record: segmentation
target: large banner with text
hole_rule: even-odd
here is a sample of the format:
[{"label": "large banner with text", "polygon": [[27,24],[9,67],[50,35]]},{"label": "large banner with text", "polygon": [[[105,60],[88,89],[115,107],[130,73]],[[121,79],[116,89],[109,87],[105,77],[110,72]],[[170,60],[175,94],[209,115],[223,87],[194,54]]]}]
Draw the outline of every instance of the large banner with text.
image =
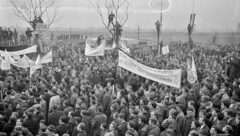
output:
[{"label": "large banner with text", "polygon": [[178,88],[180,88],[181,82],[181,74],[182,70],[181,69],[171,70],[163,70],[151,68],[144,65],[136,61],[125,54],[123,52],[119,51],[119,55],[118,66],[123,68],[129,71],[146,78],[163,84]]}]

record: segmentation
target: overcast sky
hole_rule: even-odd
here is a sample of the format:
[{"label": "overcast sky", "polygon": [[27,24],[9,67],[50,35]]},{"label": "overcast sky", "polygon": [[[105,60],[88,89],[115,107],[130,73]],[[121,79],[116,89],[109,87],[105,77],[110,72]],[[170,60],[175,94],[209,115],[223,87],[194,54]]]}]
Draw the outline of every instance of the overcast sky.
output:
[{"label": "overcast sky", "polygon": [[[199,31],[235,31],[237,22],[240,22],[240,0],[195,0],[195,4],[196,22],[196,29]],[[59,14],[62,16],[62,19],[54,24],[52,27],[77,27],[81,28],[96,27],[103,27],[100,18],[89,2],[89,0],[59,0],[60,10]],[[126,23],[126,27],[135,28],[139,25],[142,29],[155,29],[154,23],[159,19],[159,13],[155,12],[150,8],[149,3],[150,0],[130,0],[130,13],[128,22]],[[163,29],[181,30],[185,30],[187,25],[189,22],[189,17],[192,10],[192,4],[193,0],[171,0],[171,7],[169,11],[163,14]],[[7,0],[0,0],[0,26],[10,26],[12,25],[25,26],[29,25],[14,16],[9,15],[7,8],[8,8]]]}]

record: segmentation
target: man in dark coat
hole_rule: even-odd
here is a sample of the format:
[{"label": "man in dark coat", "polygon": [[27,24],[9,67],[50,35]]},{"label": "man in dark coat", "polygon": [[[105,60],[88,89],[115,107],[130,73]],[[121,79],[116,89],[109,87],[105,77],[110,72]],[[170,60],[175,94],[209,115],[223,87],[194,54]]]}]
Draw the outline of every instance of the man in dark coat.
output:
[{"label": "man in dark coat", "polygon": [[16,117],[15,116],[11,116],[9,122],[6,124],[5,125],[2,132],[8,133],[6,134],[9,136],[10,136],[11,132],[13,131],[16,124]]},{"label": "man in dark coat", "polygon": [[56,132],[59,136],[63,136],[62,135],[69,132],[69,125],[67,124],[68,122],[68,118],[65,116],[61,116],[59,120],[59,124],[61,124],[57,126],[56,128]]},{"label": "man in dark coat", "polygon": [[229,64],[229,66],[227,74],[231,81],[232,81],[236,78],[239,78],[240,74],[240,59],[238,57],[238,53],[233,53],[236,54],[232,56],[228,62]]},{"label": "man in dark coat", "polygon": [[150,119],[149,122],[149,131],[148,136],[160,136],[160,128],[156,125],[157,121],[158,120],[152,119]]},{"label": "man in dark coat", "polygon": [[127,130],[127,122],[125,120],[125,114],[124,113],[120,113],[118,117],[119,121],[120,121],[119,125],[117,129],[119,134],[119,136],[124,136]]},{"label": "man in dark coat", "polygon": [[37,135],[38,134],[39,124],[38,126],[38,121],[33,118],[33,113],[29,112],[27,115],[27,119],[23,122],[23,126],[27,128],[28,128],[28,129],[33,135]]},{"label": "man in dark coat", "polygon": [[60,117],[64,114],[62,111],[57,110],[57,106],[55,104],[52,109],[53,110],[52,113],[49,114],[48,119],[48,124],[50,125],[51,124],[55,126],[58,126],[59,125],[59,121]]},{"label": "man in dark coat", "polygon": [[149,128],[148,124],[147,119],[145,116],[141,116],[139,119],[139,122],[138,122],[140,125],[139,131],[137,132],[139,132],[139,136],[147,136],[148,134]]},{"label": "man in dark coat", "polygon": [[92,132],[91,126],[91,124],[92,126],[91,121],[89,117],[90,113],[88,111],[84,110],[81,111],[82,122],[86,123],[85,124],[85,130],[87,134],[87,136],[91,136],[91,130]]},{"label": "man in dark coat", "polygon": [[102,123],[107,123],[107,117],[103,112],[103,106],[102,108],[101,106],[97,108],[97,114],[93,119],[92,123],[92,127],[94,131],[94,132],[93,136],[100,136],[101,131],[100,127]]},{"label": "man in dark coat", "polygon": [[191,125],[193,121],[196,121],[195,116],[194,118],[195,114],[194,116],[194,110],[195,109],[189,108],[188,107],[187,112],[185,124],[185,128],[183,134],[183,136],[188,136],[189,133],[191,128]]}]

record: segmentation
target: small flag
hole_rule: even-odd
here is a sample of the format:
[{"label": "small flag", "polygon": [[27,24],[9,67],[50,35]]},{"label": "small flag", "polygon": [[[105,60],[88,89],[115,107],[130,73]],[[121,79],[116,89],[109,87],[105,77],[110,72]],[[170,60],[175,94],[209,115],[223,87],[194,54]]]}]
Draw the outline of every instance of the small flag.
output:
[{"label": "small flag", "polygon": [[192,84],[196,82],[197,80],[197,72],[195,64],[194,58],[192,55],[192,65],[189,63],[191,63],[189,58],[187,61],[188,67],[187,74],[187,78],[188,82],[190,82]]},{"label": "small flag", "polygon": [[52,55],[52,51],[50,51],[50,52],[46,54],[46,55],[41,58],[41,64],[52,62],[52,57],[53,59]]},{"label": "small flag", "polygon": [[41,68],[41,62],[40,55],[38,55],[35,63],[30,63],[30,77],[36,70]]}]

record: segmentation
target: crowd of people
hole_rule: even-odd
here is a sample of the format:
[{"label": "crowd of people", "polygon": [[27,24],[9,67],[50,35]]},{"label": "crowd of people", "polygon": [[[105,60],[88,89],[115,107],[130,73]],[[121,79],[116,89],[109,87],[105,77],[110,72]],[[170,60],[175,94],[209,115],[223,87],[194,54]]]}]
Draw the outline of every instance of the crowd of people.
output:
[{"label": "crowd of people", "polygon": [[0,45],[3,46],[11,46],[16,45],[31,44],[32,39],[33,35],[32,32],[34,31],[29,28],[28,27],[26,31],[24,32],[26,33],[21,32],[19,36],[19,32],[18,32],[15,27],[13,31],[9,28],[4,28],[0,27]]},{"label": "crowd of people", "polygon": [[4,28],[0,27],[0,44],[3,45],[10,45],[17,44],[18,42],[18,33],[16,29],[15,28],[13,32],[10,28]]},{"label": "crowd of people", "polygon": [[[0,109],[0,136],[66,136],[174,136],[238,136],[240,133],[240,79],[240,61],[239,54],[232,48],[228,46],[194,46],[193,50],[190,49],[187,43],[174,42],[170,43],[170,53],[157,58],[157,47],[153,46],[141,46],[137,44],[130,46],[131,52],[130,57],[147,66],[160,69],[182,69],[182,73],[181,88],[179,89],[155,82],[130,72],[118,67],[118,56],[116,50],[107,50],[104,57],[88,57],[84,55],[84,44],[77,45],[60,42],[55,42],[49,47],[45,47],[44,50],[53,50],[53,62],[46,65],[35,73],[30,79],[29,74],[29,69],[23,69],[14,67],[9,71],[0,71],[1,102]],[[187,81],[187,59],[193,54],[194,55],[198,76],[197,83],[191,84]]]}]

